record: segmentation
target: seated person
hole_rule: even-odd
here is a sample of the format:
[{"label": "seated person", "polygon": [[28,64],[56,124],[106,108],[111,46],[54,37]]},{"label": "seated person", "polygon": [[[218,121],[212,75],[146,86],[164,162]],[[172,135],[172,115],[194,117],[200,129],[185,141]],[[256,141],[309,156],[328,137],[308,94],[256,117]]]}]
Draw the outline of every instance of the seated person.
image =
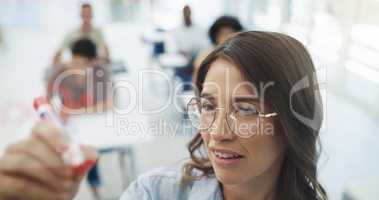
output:
[{"label": "seated person", "polygon": [[184,67],[175,69],[175,76],[179,77],[184,84],[182,89],[185,91],[191,89],[190,85],[192,81],[192,76],[194,67],[193,66],[194,61],[196,57],[200,50],[204,48],[207,44],[205,33],[202,28],[192,22],[192,13],[191,8],[187,5],[185,5],[182,10],[183,20],[183,25],[173,30],[173,36],[179,53],[183,55],[187,58],[188,64]]},{"label": "seated person", "polygon": [[[236,34],[215,48],[201,64],[196,81],[198,92],[188,105],[188,110],[191,122],[199,131],[189,143],[190,159],[178,170],[160,169],[141,176],[129,186],[120,200],[203,200],[230,199],[252,200],[328,200],[326,193],[317,176],[317,166],[319,133],[323,118],[323,109],[314,66],[310,55],[303,45],[292,37],[280,33],[251,31]],[[64,180],[61,169],[66,169],[58,150],[62,142],[57,129],[46,122],[37,124],[28,140],[10,146],[0,162],[0,200],[20,199],[43,200],[52,199],[70,199],[74,196],[81,177],[72,176],[68,171]],[[307,87],[302,88],[293,93],[293,89],[307,76]]]},{"label": "seated person", "polygon": [[206,34],[204,30],[199,26],[193,23],[192,17],[192,13],[191,8],[187,5],[185,5],[182,10],[183,20],[183,24],[172,31],[172,34],[179,53],[185,56],[189,60],[193,59],[193,58],[201,49],[205,47],[207,43],[206,38]]},{"label": "seated person", "polygon": [[[88,111],[93,108],[109,108],[111,101],[111,97],[107,93],[109,89],[106,88],[108,84],[110,76],[110,73],[104,63],[100,60],[98,60],[96,44],[86,38],[75,41],[71,47],[72,59],[69,63],[62,63],[57,66],[55,66],[48,79],[47,95],[50,100],[54,92],[58,92],[58,94],[61,98],[63,105],[71,109],[79,109],[85,107]],[[58,90],[53,90],[54,84],[57,84],[57,80],[60,80]],[[87,81],[90,78],[94,81],[90,86]],[[102,94],[97,94],[97,92],[102,92]],[[103,84],[96,84],[101,82]],[[100,86],[103,88],[98,88]],[[66,76],[68,77],[61,77]]]},{"label": "seated person", "polygon": [[221,16],[213,23],[209,30],[208,35],[213,45],[212,47],[205,49],[202,50],[193,61],[194,69],[194,77],[196,77],[196,74],[200,66],[200,65],[205,58],[217,45],[222,43],[224,41],[234,33],[238,32],[243,30],[243,27],[237,18],[232,16]]},{"label": "seated person", "polygon": [[[105,68],[102,68],[97,60],[97,53],[96,46],[90,39],[79,39],[73,43],[72,48],[71,46],[72,59],[70,63],[66,63],[56,67],[48,82],[48,96],[51,100],[52,95],[56,92],[62,102],[63,108],[60,113],[61,118],[66,122],[69,117],[69,111],[75,111],[78,109],[85,108],[88,112],[90,107],[106,107],[102,104],[107,104],[106,84],[109,79]],[[87,178],[94,196],[96,199],[100,199],[98,188],[101,183],[97,164],[95,164],[88,174]],[[63,79],[58,84],[57,91],[53,91],[53,86],[60,77]],[[93,85],[88,85],[88,79],[94,80]],[[100,72],[104,75],[100,77],[95,74]],[[99,96],[97,91],[104,92]],[[98,88],[99,84],[98,83],[102,83],[100,85],[104,88]],[[98,97],[104,98],[99,100]],[[100,111],[98,108],[96,111]]]},{"label": "seated person", "polygon": [[91,40],[95,43],[98,48],[99,53],[98,54],[99,58],[107,60],[109,59],[109,53],[108,46],[105,41],[102,31],[98,28],[94,27],[92,23],[93,13],[91,4],[85,3],[81,5],[81,16],[82,22],[81,26],[77,29],[67,34],[61,46],[55,54],[53,61],[53,65],[58,65],[62,62],[61,60],[61,56],[64,51],[65,50],[71,47],[73,43],[77,40],[82,38],[86,38]]}]

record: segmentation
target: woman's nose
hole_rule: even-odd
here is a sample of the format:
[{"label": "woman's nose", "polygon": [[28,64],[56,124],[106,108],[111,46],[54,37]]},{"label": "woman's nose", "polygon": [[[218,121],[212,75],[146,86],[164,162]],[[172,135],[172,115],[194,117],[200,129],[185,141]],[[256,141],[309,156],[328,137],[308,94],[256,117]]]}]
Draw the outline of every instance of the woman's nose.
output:
[{"label": "woman's nose", "polygon": [[218,142],[229,141],[233,140],[236,136],[230,129],[226,120],[226,115],[224,112],[220,112],[216,118],[211,128],[210,134],[212,139],[213,139]]}]

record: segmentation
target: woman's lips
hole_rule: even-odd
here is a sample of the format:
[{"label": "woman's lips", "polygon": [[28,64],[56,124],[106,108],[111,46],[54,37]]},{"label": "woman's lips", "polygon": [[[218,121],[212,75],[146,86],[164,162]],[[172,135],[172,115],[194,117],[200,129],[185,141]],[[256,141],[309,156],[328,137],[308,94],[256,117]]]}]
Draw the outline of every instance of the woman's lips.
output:
[{"label": "woman's lips", "polygon": [[208,150],[210,150],[214,158],[216,165],[217,165],[224,168],[231,167],[232,167],[240,163],[243,158],[244,160],[244,156],[243,155],[231,150],[218,148],[211,148]]}]

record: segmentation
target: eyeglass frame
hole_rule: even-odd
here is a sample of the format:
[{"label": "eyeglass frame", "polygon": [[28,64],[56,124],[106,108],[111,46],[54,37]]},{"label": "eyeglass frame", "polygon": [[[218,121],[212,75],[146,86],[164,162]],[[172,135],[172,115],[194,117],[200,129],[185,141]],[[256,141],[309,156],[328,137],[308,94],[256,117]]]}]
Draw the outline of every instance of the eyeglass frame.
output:
[{"label": "eyeglass frame", "polygon": [[[260,119],[263,118],[268,118],[273,117],[278,115],[278,113],[276,112],[269,113],[265,114],[257,110],[258,114],[258,125],[260,128]],[[232,118],[229,116],[233,116],[234,118],[236,117],[230,114],[234,112],[226,112],[224,117],[227,124],[230,130],[235,134],[241,137],[241,135],[235,132],[231,126],[230,126],[228,118]],[[223,107],[217,107],[216,106],[214,115],[209,127],[205,129],[200,129],[206,131],[210,129],[213,125],[216,119],[217,110],[226,109]],[[189,114],[189,108],[190,104],[193,100],[197,100],[195,101],[200,102],[201,97],[192,97],[188,102],[186,107],[187,109],[187,114]],[[201,113],[201,109],[199,109],[200,115]],[[232,120],[236,120],[238,119],[234,119]],[[200,128],[195,127],[198,129]],[[191,118],[190,120],[192,121]]]}]

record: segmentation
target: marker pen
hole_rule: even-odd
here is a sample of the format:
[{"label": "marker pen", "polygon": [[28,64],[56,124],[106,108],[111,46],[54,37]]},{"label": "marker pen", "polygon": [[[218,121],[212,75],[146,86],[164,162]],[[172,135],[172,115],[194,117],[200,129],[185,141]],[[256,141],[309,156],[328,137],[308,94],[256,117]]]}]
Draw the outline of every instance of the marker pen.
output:
[{"label": "marker pen", "polygon": [[72,140],[62,121],[50,105],[45,97],[38,97],[33,101],[33,106],[39,116],[40,120],[46,120],[50,121],[60,128],[64,134],[66,134],[69,139],[69,144],[67,145],[67,149],[63,152],[62,158],[65,164],[71,166],[75,173],[82,174],[86,172],[96,161],[94,160],[86,160],[85,156],[79,144]]}]

